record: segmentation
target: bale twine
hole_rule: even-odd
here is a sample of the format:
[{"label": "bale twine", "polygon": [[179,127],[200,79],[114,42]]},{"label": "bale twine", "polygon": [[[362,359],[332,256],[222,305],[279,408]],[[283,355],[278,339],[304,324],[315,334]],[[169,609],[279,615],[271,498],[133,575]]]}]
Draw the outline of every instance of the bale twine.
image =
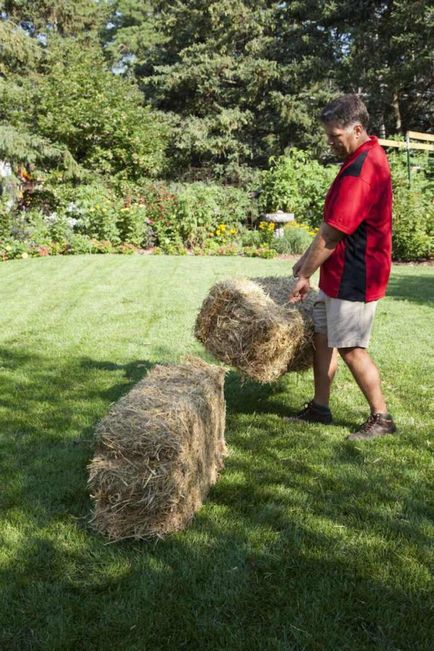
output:
[{"label": "bale twine", "polygon": [[244,375],[262,383],[276,380],[288,371],[304,371],[313,364],[313,331],[312,312],[317,292],[311,290],[303,303],[292,305],[288,303],[288,298],[295,282],[295,278],[281,277],[263,277],[265,278],[225,280],[214,285],[205,299],[196,320],[195,335],[205,348],[219,360],[236,368]]},{"label": "bale twine", "polygon": [[224,370],[194,358],[178,365],[157,366],[125,396],[112,406],[108,414],[97,426],[97,446],[95,455],[89,466],[89,486],[94,505],[91,521],[95,529],[115,541],[128,538],[145,539],[160,537],[185,527],[200,507],[211,485],[215,483],[226,452],[224,437],[225,417],[225,403],[223,394]]}]

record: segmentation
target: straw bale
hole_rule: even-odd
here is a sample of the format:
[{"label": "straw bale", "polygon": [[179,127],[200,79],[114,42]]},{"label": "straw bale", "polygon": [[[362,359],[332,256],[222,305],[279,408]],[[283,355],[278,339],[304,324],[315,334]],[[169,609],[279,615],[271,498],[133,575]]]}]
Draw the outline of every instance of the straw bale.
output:
[{"label": "straw bale", "polygon": [[317,292],[311,290],[303,303],[289,304],[288,297],[295,282],[295,278],[281,277],[266,277],[250,279],[232,279],[219,282],[213,286],[204,301],[197,318],[195,328],[195,336],[217,359],[236,368],[244,375],[259,382],[272,382],[288,371],[303,371],[310,367],[313,361],[313,332],[312,311]]},{"label": "straw bale", "polygon": [[226,451],[224,438],[225,416],[225,405],[223,393],[224,372],[222,368],[210,365],[197,358],[190,358],[180,365],[158,365],[125,396],[112,406],[107,415],[97,426],[97,446],[95,455],[89,466],[89,483],[94,509],[91,521],[95,529],[116,541],[127,538],[144,539],[160,537],[185,527],[202,504],[210,486],[216,482]]}]

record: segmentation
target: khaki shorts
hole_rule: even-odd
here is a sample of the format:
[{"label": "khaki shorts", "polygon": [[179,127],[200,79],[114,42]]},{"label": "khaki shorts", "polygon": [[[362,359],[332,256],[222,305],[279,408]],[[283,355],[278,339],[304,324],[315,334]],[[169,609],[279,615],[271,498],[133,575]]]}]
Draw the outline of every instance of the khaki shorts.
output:
[{"label": "khaki shorts", "polygon": [[365,303],[332,298],[320,290],[313,309],[314,332],[327,335],[329,348],[368,347],[377,304],[377,301]]}]

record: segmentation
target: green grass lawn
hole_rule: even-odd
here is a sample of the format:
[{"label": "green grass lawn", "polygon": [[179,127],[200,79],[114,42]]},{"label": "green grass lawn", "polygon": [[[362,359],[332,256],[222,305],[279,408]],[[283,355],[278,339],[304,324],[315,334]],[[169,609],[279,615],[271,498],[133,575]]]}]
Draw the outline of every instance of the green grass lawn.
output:
[{"label": "green grass lawn", "polygon": [[345,441],[346,434],[367,416],[366,406],[348,372],[341,365],[335,382],[332,406],[336,422],[333,426],[283,423],[281,415],[292,412],[311,396],[311,374],[289,375],[274,385],[241,384],[238,374],[229,371],[225,385],[228,410],[226,437],[231,452],[221,477],[189,529],[158,543],[125,542],[111,545],[90,530],[86,466],[93,454],[93,429],[110,405],[133,386],[158,361],[177,361],[184,353],[204,353],[191,334],[195,316],[208,288],[219,279],[232,276],[288,274],[291,262],[228,258],[86,256],[12,261],[0,267],[0,650],[86,650],[305,650],[429,650],[433,648],[432,578],[429,572],[433,539],[432,460],[434,417],[433,357],[434,267],[395,266],[388,296],[378,307],[371,352],[381,369],[390,409],[400,427],[400,435],[362,444]]}]

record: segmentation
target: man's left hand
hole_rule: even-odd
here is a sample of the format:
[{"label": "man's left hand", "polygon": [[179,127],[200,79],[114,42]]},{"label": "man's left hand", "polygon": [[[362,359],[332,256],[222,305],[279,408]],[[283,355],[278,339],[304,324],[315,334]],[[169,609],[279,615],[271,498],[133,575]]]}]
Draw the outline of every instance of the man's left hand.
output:
[{"label": "man's left hand", "polygon": [[289,296],[289,303],[296,303],[305,299],[310,289],[310,282],[309,278],[303,276],[299,276],[296,283],[293,288],[291,293]]}]

